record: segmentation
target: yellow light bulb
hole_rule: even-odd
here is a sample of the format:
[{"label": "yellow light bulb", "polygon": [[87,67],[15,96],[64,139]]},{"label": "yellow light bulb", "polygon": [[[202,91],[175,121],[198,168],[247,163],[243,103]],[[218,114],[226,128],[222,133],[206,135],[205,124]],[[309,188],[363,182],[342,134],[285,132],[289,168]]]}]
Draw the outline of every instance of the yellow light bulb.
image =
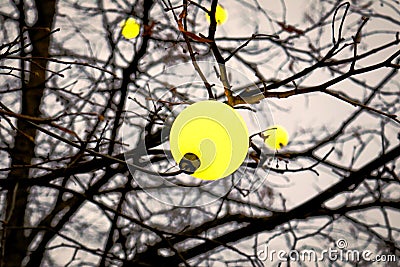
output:
[{"label": "yellow light bulb", "polygon": [[263,131],[263,136],[265,140],[266,145],[272,149],[280,149],[288,144],[289,140],[289,136],[288,133],[285,128],[279,125],[269,127],[264,133]]},{"label": "yellow light bulb", "polygon": [[[249,137],[247,127],[243,119],[238,112],[231,107],[223,103],[216,101],[208,100],[195,103],[187,107],[177,116],[172,125],[169,139],[171,152],[174,159],[179,165],[186,165],[190,164],[185,155],[189,155],[194,158],[198,158],[200,165],[193,173],[186,172],[197,178],[205,180],[216,180],[228,176],[238,169],[246,157],[249,145]],[[184,160],[185,164],[180,163]]]},{"label": "yellow light bulb", "polygon": [[[224,24],[228,18],[228,13],[222,6],[218,4],[216,8],[215,16],[217,24],[220,25]],[[210,17],[206,12],[206,18],[209,24],[211,21],[210,22]]]},{"label": "yellow light bulb", "polygon": [[121,34],[127,39],[131,39],[135,38],[139,35],[140,31],[140,24],[138,24],[134,18],[128,18],[128,19],[122,22],[121,22],[120,26],[122,29]]}]

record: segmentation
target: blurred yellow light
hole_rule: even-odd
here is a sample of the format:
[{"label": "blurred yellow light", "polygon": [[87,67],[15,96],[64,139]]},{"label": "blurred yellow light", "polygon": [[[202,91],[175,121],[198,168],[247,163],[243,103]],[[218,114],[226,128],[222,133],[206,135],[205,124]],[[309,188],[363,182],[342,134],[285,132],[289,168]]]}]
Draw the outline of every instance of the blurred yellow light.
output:
[{"label": "blurred yellow light", "polygon": [[193,104],[185,108],[177,117],[173,123],[170,133],[170,146],[172,155],[177,164],[181,161],[184,155],[189,153],[197,156],[200,161],[200,166],[191,176],[205,180],[216,180],[228,176],[238,169],[246,157],[249,145],[249,137],[247,127],[243,119],[238,112],[231,107],[223,103],[216,101],[208,100]]},{"label": "blurred yellow light", "polygon": [[[228,18],[228,13],[222,6],[218,4],[216,8],[215,16],[217,24],[220,25],[224,24]],[[206,12],[206,18],[208,22],[209,24],[210,22],[210,17]]]},{"label": "blurred yellow light", "polygon": [[279,125],[275,125],[275,126],[268,127],[270,128],[264,132],[263,133],[266,145],[272,149],[281,149],[282,147],[287,145],[289,141],[289,137],[288,133],[285,128]]},{"label": "blurred yellow light", "polygon": [[120,25],[122,29],[122,30],[121,34],[127,39],[131,39],[135,38],[139,35],[140,31],[140,24],[138,24],[134,18],[128,18],[127,20],[123,21]]}]

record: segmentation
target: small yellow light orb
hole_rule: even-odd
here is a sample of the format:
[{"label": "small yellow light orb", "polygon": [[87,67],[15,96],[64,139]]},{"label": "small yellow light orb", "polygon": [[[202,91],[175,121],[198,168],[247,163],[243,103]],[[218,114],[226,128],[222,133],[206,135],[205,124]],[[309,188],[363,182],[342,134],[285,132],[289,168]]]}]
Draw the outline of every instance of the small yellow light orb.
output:
[{"label": "small yellow light orb", "polygon": [[200,165],[191,175],[194,177],[205,180],[216,180],[228,176],[238,169],[243,162],[247,155],[249,144],[249,137],[247,127],[243,119],[238,112],[231,107],[218,101],[206,100],[191,105],[187,107],[177,116],[172,125],[169,138],[171,152],[175,161],[179,164],[186,154],[199,159]]},{"label": "small yellow light orb", "polygon": [[[218,4],[216,8],[215,16],[217,24],[220,25],[224,24],[228,18],[228,13],[222,6]],[[211,21],[210,22],[210,17],[206,12],[206,18],[209,24]]]},{"label": "small yellow light orb", "polygon": [[288,133],[285,128],[279,125],[269,127],[264,133],[263,131],[263,136],[265,140],[266,145],[272,149],[280,149],[288,144],[289,140],[289,136]]},{"label": "small yellow light orb", "polygon": [[139,35],[140,31],[140,24],[138,24],[134,18],[128,18],[128,19],[122,22],[121,22],[120,26],[122,29],[122,30],[121,34],[127,39],[131,39],[135,38]]}]

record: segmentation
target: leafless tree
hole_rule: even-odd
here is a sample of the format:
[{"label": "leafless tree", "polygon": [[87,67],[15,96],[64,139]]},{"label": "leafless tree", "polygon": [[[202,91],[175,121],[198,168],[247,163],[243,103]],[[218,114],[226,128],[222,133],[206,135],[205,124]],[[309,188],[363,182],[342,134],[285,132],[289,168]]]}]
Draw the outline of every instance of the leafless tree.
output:
[{"label": "leafless tree", "polygon": [[[400,153],[399,111],[400,5],[398,1],[331,0],[295,1],[308,4],[294,11],[293,1],[227,0],[196,1],[184,0],[15,0],[0,2],[0,160],[0,266],[259,266],[277,264],[308,266],[307,260],[280,262],[263,261],[259,255],[263,248],[294,250],[311,249],[319,253],[326,248],[338,246],[337,240],[342,239],[349,243],[342,249],[369,250],[375,255],[387,256],[386,266],[397,266],[400,253],[400,207],[398,157]],[[274,153],[265,149],[260,134],[252,135],[245,168],[220,181],[230,181],[228,190],[205,205],[170,205],[201,196],[177,193],[155,181],[160,178],[179,186],[187,178],[169,158],[167,149],[162,149],[166,139],[163,131],[174,111],[194,102],[199,98],[216,100],[259,116],[266,127],[270,121],[269,111],[292,130],[290,144]],[[140,36],[127,40],[121,34],[121,23],[129,17],[135,18],[141,26]],[[339,261],[326,259],[317,263],[323,266],[368,265],[367,259]],[[230,13],[227,23],[219,26],[214,15],[219,3]],[[199,188],[208,183],[197,179],[195,183],[181,188]],[[186,72],[179,73],[175,67],[182,63]],[[157,193],[164,201],[153,198]]]}]

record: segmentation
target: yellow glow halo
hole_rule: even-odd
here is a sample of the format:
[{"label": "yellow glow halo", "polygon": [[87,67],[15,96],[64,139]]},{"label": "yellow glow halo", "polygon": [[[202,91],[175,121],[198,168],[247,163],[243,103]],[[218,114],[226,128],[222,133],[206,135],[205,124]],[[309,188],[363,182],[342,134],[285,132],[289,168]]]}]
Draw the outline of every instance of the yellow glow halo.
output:
[{"label": "yellow glow halo", "polygon": [[276,150],[280,149],[288,144],[289,140],[289,135],[285,128],[279,125],[275,125],[270,127],[265,131],[263,133],[264,140],[266,145],[270,148],[274,150]]},{"label": "yellow glow halo", "polygon": [[246,157],[249,145],[249,137],[247,127],[243,119],[238,112],[231,107],[221,102],[210,100],[206,100],[191,105],[187,107],[177,116],[172,125],[169,138],[171,152],[174,159],[178,164],[186,153],[190,153],[194,154],[200,159],[200,167],[191,175],[197,178],[205,180],[216,180],[228,176],[238,169]]},{"label": "yellow glow halo", "polygon": [[[215,16],[217,24],[220,25],[224,24],[228,18],[228,14],[227,10],[223,8],[219,3],[216,8]],[[210,17],[207,12],[206,14],[206,18],[209,24],[211,21],[210,22]]]},{"label": "yellow glow halo", "polygon": [[122,28],[121,34],[127,39],[131,39],[135,38],[139,35],[140,31],[140,24],[133,18],[131,17],[126,20],[125,20],[120,23],[120,27]]}]

